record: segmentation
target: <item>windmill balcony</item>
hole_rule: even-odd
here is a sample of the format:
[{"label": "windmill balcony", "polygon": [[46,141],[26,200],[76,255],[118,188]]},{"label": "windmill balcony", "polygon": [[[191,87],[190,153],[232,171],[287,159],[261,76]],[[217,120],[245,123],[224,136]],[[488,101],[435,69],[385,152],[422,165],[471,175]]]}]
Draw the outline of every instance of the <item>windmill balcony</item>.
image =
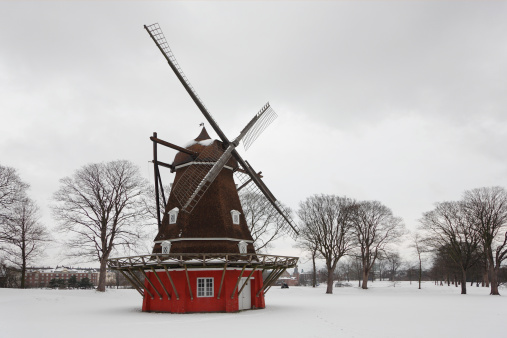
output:
[{"label": "windmill balcony", "polygon": [[[297,257],[251,254],[226,253],[222,254],[211,253],[209,254],[156,254],[115,258],[108,260],[109,268],[121,272],[143,298],[143,311],[152,312],[190,313],[195,312],[236,312],[242,310],[265,308],[264,296],[271,286],[286,269],[295,267],[298,261]],[[268,271],[268,275],[263,278],[264,271]]]}]

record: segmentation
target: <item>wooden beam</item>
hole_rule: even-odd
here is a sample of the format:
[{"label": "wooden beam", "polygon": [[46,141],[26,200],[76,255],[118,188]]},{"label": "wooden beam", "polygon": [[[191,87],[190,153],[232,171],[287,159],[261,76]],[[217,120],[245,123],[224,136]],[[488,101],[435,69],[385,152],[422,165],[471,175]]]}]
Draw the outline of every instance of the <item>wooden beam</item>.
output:
[{"label": "wooden beam", "polygon": [[157,143],[171,148],[188,154],[197,157],[198,155],[199,154],[190,150],[176,145],[160,139],[154,136],[150,137],[150,140]]},{"label": "wooden beam", "polygon": [[221,280],[219,290],[217,299],[220,299],[221,292],[222,288],[225,275],[227,266],[227,263],[225,263],[223,271]]},{"label": "wooden beam", "polygon": [[[156,201],[157,219],[158,229],[160,232],[161,226],[160,210],[159,195],[159,184],[158,177],[159,175],[157,163],[157,143],[153,141],[153,156],[154,170],[155,192]],[[154,132],[152,137],[151,138],[155,139],[157,138],[157,134],[158,133]]]},{"label": "wooden beam", "polygon": [[146,279],[150,284],[161,300],[163,299],[162,295],[159,292],[155,286],[148,277],[145,271],[141,268],[138,269],[142,272]]},{"label": "wooden beam", "polygon": [[188,274],[187,267],[188,266],[184,265],[185,271],[187,282],[189,289],[191,300],[193,300],[193,295],[190,283]]},{"label": "wooden beam", "polygon": [[255,266],[252,270],[250,274],[248,275],[247,279],[238,292],[238,294],[241,294],[242,291],[247,284],[250,278],[253,274],[257,268],[257,266]]},{"label": "wooden beam", "polygon": [[118,270],[132,285],[140,294],[144,299],[144,294],[140,288],[125,272],[121,270]]},{"label": "wooden beam", "polygon": [[243,268],[239,276],[234,289],[231,295],[231,299],[235,298],[234,297],[235,292],[240,282],[240,280],[245,269],[247,265],[246,263],[243,267]]},{"label": "wooden beam", "polygon": [[243,184],[239,187],[237,189],[238,192],[244,188],[246,186],[253,180],[251,179],[248,180]]},{"label": "wooden beam", "polygon": [[[264,287],[263,285],[264,292],[264,296],[267,293],[273,284],[273,282],[275,282],[283,273],[284,272],[285,272],[287,268],[284,268],[277,276],[268,287],[268,285],[265,285]],[[267,290],[266,287],[267,286]]]},{"label": "wooden beam", "polygon": [[266,279],[263,284],[263,288],[262,288],[257,292],[256,296],[257,298],[264,289],[264,285],[269,284],[271,280],[279,271],[278,269],[273,269]]},{"label": "wooden beam", "polygon": [[156,271],[152,266],[151,268],[152,272],[154,273],[158,281],[162,287],[169,300],[171,299],[170,295],[162,282],[158,275]]},{"label": "wooden beam", "polygon": [[139,279],[137,277],[132,271],[129,267],[128,270],[130,273],[134,278],[140,285],[143,285],[144,291],[148,293],[153,300],[154,298],[154,297],[148,289],[149,288],[145,288],[143,283],[141,283]]},{"label": "wooden beam", "polygon": [[172,279],[168,270],[166,266],[164,264],[164,268],[171,284],[174,292],[176,296],[176,299],[179,300],[179,296]]},{"label": "wooden beam", "polygon": [[152,161],[152,163],[154,163],[164,167],[168,168],[172,170],[174,170],[174,166],[173,166],[170,164],[163,162],[156,160],[158,161]]},{"label": "wooden beam", "polygon": [[163,186],[162,182],[161,177],[158,166],[156,166],[156,169],[159,183],[160,187],[160,191],[162,195],[163,206],[164,212],[165,214],[166,204],[167,206],[165,195]]},{"label": "wooden beam", "polygon": [[273,278],[274,277],[275,277],[278,272],[281,270],[277,268],[275,268],[268,276],[264,282],[263,284],[269,284]]},{"label": "wooden beam", "polygon": [[[247,174],[249,173],[243,169],[239,167],[235,170],[240,172],[242,173]],[[257,174],[257,177],[262,178],[264,177],[261,175],[262,173],[260,170]]]}]

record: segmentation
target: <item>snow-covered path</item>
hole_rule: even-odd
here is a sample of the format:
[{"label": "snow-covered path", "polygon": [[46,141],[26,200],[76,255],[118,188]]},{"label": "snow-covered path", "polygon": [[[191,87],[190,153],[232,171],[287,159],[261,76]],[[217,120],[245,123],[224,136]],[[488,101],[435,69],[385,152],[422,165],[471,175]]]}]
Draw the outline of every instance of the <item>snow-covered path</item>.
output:
[{"label": "snow-covered path", "polygon": [[507,337],[507,289],[501,289],[506,296],[491,297],[487,288],[470,287],[468,295],[462,296],[459,289],[452,286],[435,286],[431,283],[425,283],[422,290],[418,290],[416,284],[400,283],[393,288],[390,282],[374,282],[368,291],[354,287],[334,288],[334,295],[325,295],[325,285],[315,289],[307,287],[292,287],[288,289],[273,288],[267,293],[266,309],[237,313],[187,314],[141,313],[141,297],[133,290],[108,290],[105,294],[84,290],[28,290],[0,289],[0,337],[221,337],[259,337],[260,332],[266,337],[446,337]]}]

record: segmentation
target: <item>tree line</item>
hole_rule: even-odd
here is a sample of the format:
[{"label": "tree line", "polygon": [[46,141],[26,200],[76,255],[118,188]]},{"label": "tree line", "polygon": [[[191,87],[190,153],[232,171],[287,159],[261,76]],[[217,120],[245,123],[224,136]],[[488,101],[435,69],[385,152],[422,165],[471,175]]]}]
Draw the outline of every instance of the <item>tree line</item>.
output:
[{"label": "tree line", "polygon": [[26,271],[29,264],[42,255],[51,238],[50,234],[45,225],[40,222],[40,211],[35,201],[28,197],[27,191],[30,186],[21,180],[16,170],[12,168],[0,165],[0,250],[1,254],[0,269],[3,273],[5,278],[9,278],[9,270],[15,268],[21,272],[20,288],[25,288],[25,283]]},{"label": "tree line", "polygon": [[499,295],[498,284],[499,286],[498,275],[507,256],[507,191],[501,187],[485,187],[465,191],[461,200],[436,203],[434,209],[423,214],[419,230],[421,234],[421,242],[434,252],[436,257],[436,268],[440,267],[442,271],[458,270],[461,283],[461,293],[466,295],[467,274],[473,269],[482,271],[483,282],[490,285],[490,295]]},{"label": "tree line", "polygon": [[[461,293],[466,294],[467,280],[479,284],[489,286],[491,295],[499,295],[499,274],[506,275],[506,269],[502,265],[507,257],[507,191],[501,187],[484,187],[465,191],[461,200],[436,203],[434,209],[424,213],[419,221],[419,226],[410,236],[411,247],[416,254],[418,264],[405,268],[406,278],[412,279],[412,273],[416,273],[420,288],[423,273],[437,281],[451,283],[461,286]],[[400,218],[394,216],[391,210],[378,201],[357,201],[350,198],[331,195],[315,195],[301,202],[297,214],[300,220],[301,231],[298,246],[308,253],[313,263],[313,286],[324,274],[327,279],[327,293],[332,293],[334,280],[337,276],[337,264],[344,257],[351,257],[343,266],[347,266],[347,279],[352,270],[363,289],[367,288],[369,277],[376,263],[377,271],[387,270],[393,277],[401,265],[401,259],[394,246],[408,235]],[[327,271],[318,273],[316,259],[323,259]],[[427,262],[432,257],[433,263],[429,271],[423,271],[423,262]]]},{"label": "tree line", "polygon": [[[64,237],[65,255],[70,258],[75,258],[81,262],[99,261],[100,267],[97,291],[105,291],[107,260],[113,251],[125,252],[136,250],[143,241],[148,225],[153,225],[153,196],[146,180],[141,177],[138,167],[128,160],[106,162],[86,165],[75,171],[72,175],[61,179],[59,189],[54,193],[51,206],[52,215],[57,223],[56,231]],[[21,180],[15,169],[0,165],[0,249],[2,261],[2,270],[6,271],[13,266],[19,270],[21,277],[20,287],[25,289],[26,266],[41,258],[44,251],[51,239],[47,227],[40,222],[40,212],[35,202],[28,197],[27,190],[29,186]],[[52,283],[57,285],[58,281]]]},{"label": "tree line", "polygon": [[[355,256],[360,263],[361,275],[361,287],[367,290],[369,275],[376,261],[382,256],[391,251],[392,245],[399,241],[405,231],[404,225],[400,217],[395,217],[390,209],[377,201],[357,201],[351,198],[332,195],[321,195],[313,195],[300,203],[297,213],[300,220],[300,228],[299,247],[310,253],[313,265],[313,271],[316,272],[316,259],[320,258],[324,260],[327,271],[327,288],[326,293],[333,294],[333,275],[340,260],[346,256]],[[314,286],[316,277],[314,274]]]},{"label": "tree line", "polygon": [[[132,162],[124,160],[89,164],[78,169],[71,175],[60,180],[60,186],[53,196],[51,210],[57,225],[56,229],[64,238],[66,255],[83,261],[97,261],[100,265],[98,291],[105,291],[107,261],[112,254],[136,252],[144,241],[149,230],[153,231],[156,221],[153,191]],[[483,281],[491,287],[491,294],[498,294],[498,274],[507,255],[507,191],[499,187],[472,189],[464,193],[462,200],[436,203],[434,209],[423,214],[418,229],[412,235],[411,242],[418,259],[418,267],[409,271],[417,274],[420,288],[423,262],[428,259],[427,253],[433,253],[433,275],[460,277],[462,293],[466,293],[466,280],[472,270],[475,280],[479,270]],[[369,278],[374,268],[395,271],[400,268],[401,260],[395,246],[408,235],[403,221],[379,201],[358,201],[348,197],[321,194],[312,196],[301,202],[296,212],[301,230],[297,245],[310,255],[313,266],[313,285],[316,281],[316,262],[321,259],[325,262],[327,281],[327,293],[333,293],[333,275],[343,257],[350,257],[362,288],[367,290]],[[21,271],[21,287],[25,287],[26,266],[41,257],[51,238],[47,229],[40,221],[40,212],[35,202],[28,197],[28,185],[21,180],[15,169],[0,165],[0,249],[3,268],[14,266]],[[257,250],[266,252],[274,241],[284,235],[283,221],[260,204],[255,196],[240,194],[243,209]]]}]

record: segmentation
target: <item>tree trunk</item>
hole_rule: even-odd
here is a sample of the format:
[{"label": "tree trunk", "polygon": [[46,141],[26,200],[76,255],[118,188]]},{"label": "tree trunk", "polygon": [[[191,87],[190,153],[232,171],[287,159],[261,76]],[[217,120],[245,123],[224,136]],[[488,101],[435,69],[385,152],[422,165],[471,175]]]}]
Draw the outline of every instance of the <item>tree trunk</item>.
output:
[{"label": "tree trunk", "polygon": [[23,252],[22,262],[21,275],[21,287],[23,290],[26,286],[25,284],[26,278],[26,258]]},{"label": "tree trunk", "polygon": [[464,269],[462,269],[462,273],[461,288],[461,294],[465,294],[467,293],[466,290],[466,270]]},{"label": "tree trunk", "polygon": [[420,259],[419,261],[419,267],[418,284],[418,289],[421,289],[422,271],[422,263]]},{"label": "tree trunk", "polygon": [[486,256],[486,260],[484,268],[484,272],[482,286],[489,287],[489,275],[488,277],[489,269],[488,259]]},{"label": "tree trunk", "polygon": [[497,271],[495,268],[493,263],[491,261],[490,264],[490,271],[491,279],[490,283],[491,287],[490,295],[500,295],[500,294],[498,290]]},{"label": "tree trunk", "polygon": [[329,268],[328,267],[327,285],[326,295],[327,294],[332,294],[333,292],[333,269]]},{"label": "tree trunk", "polygon": [[107,269],[107,258],[104,258],[104,256],[100,262],[100,264],[99,277],[97,291],[101,292],[105,292],[106,279]]},{"label": "tree trunk", "polygon": [[361,284],[362,289],[368,289],[367,284],[368,280],[368,276],[369,272],[367,268],[365,267],[364,266],[363,271],[362,286]]},{"label": "tree trunk", "polygon": [[313,253],[312,258],[313,267],[312,280],[312,287],[315,288],[316,286],[316,266],[315,257],[315,253]]}]

